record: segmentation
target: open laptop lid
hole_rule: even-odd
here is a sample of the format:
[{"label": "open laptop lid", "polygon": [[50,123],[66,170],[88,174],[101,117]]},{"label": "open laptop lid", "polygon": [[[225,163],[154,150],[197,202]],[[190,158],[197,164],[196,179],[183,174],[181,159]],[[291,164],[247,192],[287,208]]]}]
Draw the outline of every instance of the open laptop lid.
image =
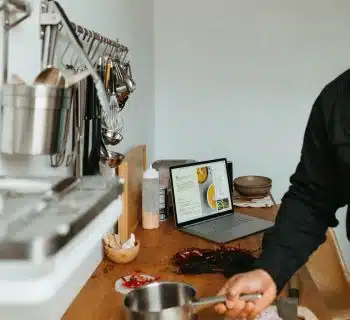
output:
[{"label": "open laptop lid", "polygon": [[176,223],[176,227],[183,227],[194,223],[201,222],[222,216],[233,212],[232,197],[229,186],[229,182],[226,158],[205,161],[174,166],[169,168],[172,188],[172,193],[175,219]]}]

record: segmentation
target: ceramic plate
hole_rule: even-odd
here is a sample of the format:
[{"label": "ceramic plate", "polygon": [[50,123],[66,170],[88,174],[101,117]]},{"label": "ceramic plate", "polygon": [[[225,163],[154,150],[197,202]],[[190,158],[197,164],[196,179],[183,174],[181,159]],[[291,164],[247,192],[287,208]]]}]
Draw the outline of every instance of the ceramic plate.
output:
[{"label": "ceramic plate", "polygon": [[[121,278],[115,282],[115,290],[120,293],[125,294],[127,294],[133,290],[135,290],[132,288],[128,288],[124,287],[123,283],[123,279]],[[156,278],[152,276],[144,274],[140,274],[140,275],[148,280],[155,280]],[[123,277],[127,280],[129,280],[131,276],[132,275],[130,275]]]}]

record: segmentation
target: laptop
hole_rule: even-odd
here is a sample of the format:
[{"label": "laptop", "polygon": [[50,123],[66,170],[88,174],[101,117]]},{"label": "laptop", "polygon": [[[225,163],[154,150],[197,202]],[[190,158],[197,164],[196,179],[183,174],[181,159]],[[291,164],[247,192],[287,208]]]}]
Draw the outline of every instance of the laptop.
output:
[{"label": "laptop", "polygon": [[226,158],[217,159],[200,162],[184,164],[170,167],[170,176],[172,188],[173,204],[176,225],[177,229],[196,236],[218,243],[224,243],[263,231],[273,226],[273,222],[258,218],[245,215],[235,211],[232,202],[232,195],[230,191]]}]

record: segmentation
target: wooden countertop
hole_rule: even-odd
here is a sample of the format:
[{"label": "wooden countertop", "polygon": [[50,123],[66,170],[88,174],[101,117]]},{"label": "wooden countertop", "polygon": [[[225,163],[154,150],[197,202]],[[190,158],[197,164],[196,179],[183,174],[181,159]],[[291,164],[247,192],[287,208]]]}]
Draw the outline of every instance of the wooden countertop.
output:
[{"label": "wooden countertop", "polygon": [[[160,276],[161,280],[184,281],[194,286],[198,291],[198,296],[204,296],[215,295],[224,283],[226,279],[221,274],[197,275],[179,275],[172,272],[169,260],[175,253],[187,247],[212,248],[215,244],[191,235],[185,234],[177,230],[169,221],[161,222],[160,228],[156,230],[145,230],[139,227],[136,233],[136,237],[141,243],[140,252],[134,261],[125,265],[119,265],[105,259],[101,263],[84,286],[63,317],[62,320],[113,320],[122,319],[123,309],[123,295],[115,291],[114,287],[115,281],[122,276],[135,271]],[[320,320],[330,320],[327,310],[317,293],[314,285],[305,268],[300,271],[301,279],[301,305],[308,307],[317,315]],[[273,220],[277,212],[277,207],[271,208],[240,208],[236,211],[267,219]],[[261,245],[262,233],[231,242],[230,245],[234,245],[251,250],[258,250]],[[219,319],[211,308],[200,314],[200,319]]]}]

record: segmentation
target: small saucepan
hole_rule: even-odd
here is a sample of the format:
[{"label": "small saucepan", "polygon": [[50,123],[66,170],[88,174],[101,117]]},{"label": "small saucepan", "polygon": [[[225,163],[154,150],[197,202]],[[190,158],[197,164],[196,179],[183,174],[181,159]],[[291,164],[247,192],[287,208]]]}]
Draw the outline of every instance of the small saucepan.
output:
[{"label": "small saucepan", "polygon": [[[184,283],[174,282],[154,282],[132,291],[128,293],[124,300],[124,305],[126,313],[126,319],[131,320],[191,320],[198,309],[196,308],[223,302],[225,302],[226,298],[225,296],[217,296],[198,299],[195,298],[196,290],[191,286]],[[259,294],[243,295],[240,299],[249,300],[254,300],[261,297],[260,293]]]}]

